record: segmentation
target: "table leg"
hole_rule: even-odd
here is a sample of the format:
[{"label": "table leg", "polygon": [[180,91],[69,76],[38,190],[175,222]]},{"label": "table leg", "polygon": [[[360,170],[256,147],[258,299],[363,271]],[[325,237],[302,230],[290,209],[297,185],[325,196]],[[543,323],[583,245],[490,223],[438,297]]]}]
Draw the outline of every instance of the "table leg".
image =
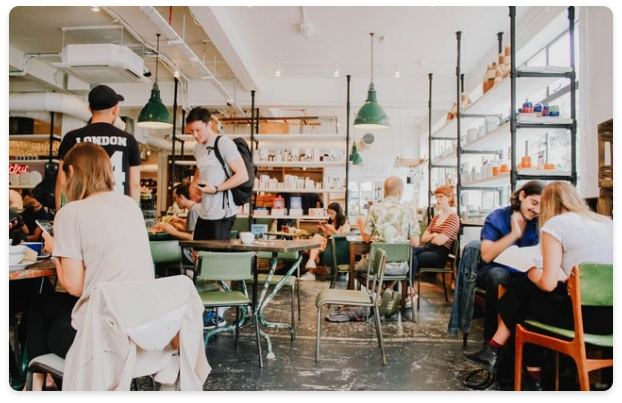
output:
[{"label": "table leg", "polygon": [[271,293],[266,297],[267,292],[269,287],[269,283],[276,270],[278,259],[278,253],[274,253],[272,257],[270,270],[260,296],[258,304],[257,316],[263,326],[268,327],[273,327],[286,328],[290,330],[291,340],[295,340],[295,329],[290,324],[284,323],[272,323],[267,321],[263,316],[263,312],[265,308],[278,292],[293,273],[299,266],[304,256],[299,252],[298,257],[282,278],[282,280],[277,283]]}]

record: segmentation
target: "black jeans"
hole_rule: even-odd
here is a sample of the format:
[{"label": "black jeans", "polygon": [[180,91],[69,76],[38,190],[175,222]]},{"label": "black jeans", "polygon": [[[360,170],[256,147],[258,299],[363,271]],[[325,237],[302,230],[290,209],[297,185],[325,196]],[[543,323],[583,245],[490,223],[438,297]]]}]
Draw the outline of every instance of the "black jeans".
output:
[{"label": "black jeans", "polygon": [[194,231],[193,240],[227,240],[231,239],[231,231],[236,218],[235,214],[234,216],[224,218],[216,220],[207,220],[200,218],[198,218]]},{"label": "black jeans", "polygon": [[420,268],[443,268],[447,262],[448,256],[450,251],[447,247],[427,243],[426,245],[413,248],[412,253],[412,266],[417,273]]},{"label": "black jeans", "polygon": [[525,273],[512,271],[506,269],[502,267],[491,267],[478,274],[477,286],[486,290],[485,298],[484,321],[484,341],[489,341],[493,336],[497,329],[498,317],[497,302],[498,304],[498,286],[501,284],[507,287],[514,277],[525,277]]},{"label": "black jeans", "polygon": [[51,352],[64,358],[72,343],[76,335],[76,331],[71,325],[71,312],[76,303],[78,298],[67,293],[57,292],[52,292],[39,295],[32,303],[28,319],[28,329],[26,337],[26,344],[29,361],[34,358]]}]

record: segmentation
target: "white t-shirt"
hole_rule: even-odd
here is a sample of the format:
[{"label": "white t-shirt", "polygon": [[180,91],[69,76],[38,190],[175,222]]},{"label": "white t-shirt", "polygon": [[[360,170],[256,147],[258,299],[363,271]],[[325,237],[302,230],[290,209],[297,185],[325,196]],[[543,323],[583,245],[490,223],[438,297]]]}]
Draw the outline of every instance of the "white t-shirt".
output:
[{"label": "white t-shirt", "polygon": [[68,203],[59,210],[55,217],[54,224],[55,241],[53,256],[76,259],[84,262],[85,272],[84,289],[72,312],[72,326],[77,330],[81,328],[87,310],[87,306],[93,287],[100,283],[112,281],[141,281],[155,278],[153,261],[151,255],[148,235],[140,208],[132,198],[112,192],[103,192],[81,200]]},{"label": "white t-shirt", "polygon": [[600,221],[593,220],[585,216],[575,213],[570,212],[551,217],[539,231],[548,233],[560,242],[563,248],[563,254],[561,267],[568,277],[573,267],[574,266],[584,262],[592,262],[609,264],[613,264],[613,220],[607,218],[603,216],[604,220]]},{"label": "white t-shirt", "polygon": [[[201,179],[214,186],[220,186],[227,178],[222,166],[213,150],[216,137],[206,144],[197,143],[193,151]],[[202,199],[199,214],[202,219],[209,220],[216,220],[235,215],[238,209],[234,202],[229,190],[212,194],[202,193]],[[241,156],[234,142],[226,136],[222,136],[218,143],[218,147],[221,155],[227,166],[233,161]],[[223,200],[225,192],[229,194],[228,196],[229,204],[223,207]],[[231,174],[230,168],[228,173]]]}]

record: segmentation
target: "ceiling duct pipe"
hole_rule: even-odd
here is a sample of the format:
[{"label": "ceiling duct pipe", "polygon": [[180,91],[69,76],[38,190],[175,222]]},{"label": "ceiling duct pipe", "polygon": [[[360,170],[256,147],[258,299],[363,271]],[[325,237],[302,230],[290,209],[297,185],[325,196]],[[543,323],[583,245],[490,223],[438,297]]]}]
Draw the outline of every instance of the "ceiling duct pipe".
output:
[{"label": "ceiling duct pipe", "polygon": [[[56,112],[65,114],[86,122],[92,117],[88,106],[88,102],[76,96],[62,93],[47,93],[9,93],[9,116],[18,117],[29,117],[49,123],[50,119],[49,112]],[[170,141],[165,139],[152,136],[143,136],[146,144],[166,150],[172,150],[172,145]],[[120,118],[115,122],[115,126],[125,131],[125,124]]]},{"label": "ceiling duct pipe", "polygon": [[204,71],[204,77],[212,82],[214,86],[222,96],[226,103],[231,103],[239,113],[245,114],[245,112],[235,101],[233,97],[209,69],[194,52],[182,38],[172,27],[166,19],[156,10],[154,6],[140,6],[140,8],[160,29],[162,34],[167,37],[170,42],[180,46],[185,53],[188,59],[192,61],[197,61],[197,65]]}]

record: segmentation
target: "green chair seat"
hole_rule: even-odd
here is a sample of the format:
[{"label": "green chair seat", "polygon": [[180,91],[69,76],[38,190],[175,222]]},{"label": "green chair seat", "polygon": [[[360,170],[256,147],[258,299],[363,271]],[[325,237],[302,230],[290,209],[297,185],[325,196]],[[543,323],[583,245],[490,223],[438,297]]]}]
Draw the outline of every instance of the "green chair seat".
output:
[{"label": "green chair seat", "polygon": [[[529,327],[534,328],[545,332],[551,334],[559,336],[572,341],[575,337],[575,332],[572,330],[558,327],[546,324],[535,320],[528,319],[523,322]],[[584,339],[585,343],[601,347],[608,347],[613,348],[613,335],[604,335],[584,333]]]},{"label": "green chair seat", "polygon": [[355,290],[327,289],[317,295],[316,300],[316,306],[319,306],[329,302],[332,304],[348,305],[349,304],[368,304],[371,302],[371,298],[368,293]]},{"label": "green chair seat", "polygon": [[203,304],[206,308],[215,307],[226,306],[247,305],[251,302],[250,298],[245,295],[241,292],[237,291],[225,292],[221,292],[208,291],[204,292],[199,292]]}]

